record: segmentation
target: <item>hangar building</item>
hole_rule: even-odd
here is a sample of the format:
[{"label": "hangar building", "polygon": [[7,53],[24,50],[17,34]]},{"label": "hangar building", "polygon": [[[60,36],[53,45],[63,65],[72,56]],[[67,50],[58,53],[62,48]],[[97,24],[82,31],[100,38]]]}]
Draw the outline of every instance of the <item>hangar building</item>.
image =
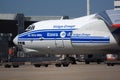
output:
[{"label": "hangar building", "polygon": [[25,31],[23,30],[27,28],[25,27],[27,27],[31,24],[38,21],[47,20],[52,20],[50,19],[54,20],[63,19],[67,19],[70,17],[66,16],[26,16],[23,14],[20,13],[16,14],[0,14],[0,60],[5,57],[8,56],[8,48],[12,47],[13,45],[14,47],[13,40],[13,39],[16,35],[21,33]]},{"label": "hangar building", "polygon": [[[31,24],[38,21],[47,20],[53,19],[54,20],[60,19],[63,17],[61,16],[24,16],[24,14],[0,14],[0,33],[2,34],[6,34],[10,33],[12,36],[11,35],[11,40],[18,34],[24,32],[24,28],[25,30],[26,28],[27,27]],[[13,44],[9,45],[12,46],[12,45]]]}]

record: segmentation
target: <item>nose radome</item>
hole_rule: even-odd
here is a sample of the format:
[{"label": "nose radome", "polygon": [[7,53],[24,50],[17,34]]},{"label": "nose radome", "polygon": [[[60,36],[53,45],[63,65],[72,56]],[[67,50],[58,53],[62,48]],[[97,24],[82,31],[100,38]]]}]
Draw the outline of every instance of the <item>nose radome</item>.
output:
[{"label": "nose radome", "polygon": [[18,45],[18,36],[17,36],[13,39],[13,43],[16,45]]}]

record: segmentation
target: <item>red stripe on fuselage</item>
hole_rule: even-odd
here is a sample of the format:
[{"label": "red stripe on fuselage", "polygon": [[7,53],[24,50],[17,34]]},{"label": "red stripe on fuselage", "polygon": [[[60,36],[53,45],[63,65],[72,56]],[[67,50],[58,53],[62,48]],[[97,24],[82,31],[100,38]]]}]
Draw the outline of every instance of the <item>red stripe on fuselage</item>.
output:
[{"label": "red stripe on fuselage", "polygon": [[119,28],[120,28],[120,24],[113,24],[112,27]]}]

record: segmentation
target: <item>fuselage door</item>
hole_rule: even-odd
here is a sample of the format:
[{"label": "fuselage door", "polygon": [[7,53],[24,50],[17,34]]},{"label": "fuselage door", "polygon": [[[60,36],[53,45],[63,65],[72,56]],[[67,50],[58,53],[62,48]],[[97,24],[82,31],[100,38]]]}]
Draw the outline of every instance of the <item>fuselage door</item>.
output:
[{"label": "fuselage door", "polygon": [[64,39],[66,36],[66,32],[62,31],[62,33],[61,31],[59,35],[60,37],[55,39],[55,44],[56,48],[64,48],[65,47],[64,44]]}]

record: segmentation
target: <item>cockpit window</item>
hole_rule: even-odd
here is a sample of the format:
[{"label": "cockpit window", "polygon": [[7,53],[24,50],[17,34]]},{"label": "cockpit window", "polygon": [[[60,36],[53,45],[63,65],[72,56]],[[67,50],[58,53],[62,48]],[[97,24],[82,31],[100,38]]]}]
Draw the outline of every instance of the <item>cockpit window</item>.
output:
[{"label": "cockpit window", "polygon": [[34,30],[35,26],[33,25],[31,25],[27,27],[26,30],[27,31]]}]

